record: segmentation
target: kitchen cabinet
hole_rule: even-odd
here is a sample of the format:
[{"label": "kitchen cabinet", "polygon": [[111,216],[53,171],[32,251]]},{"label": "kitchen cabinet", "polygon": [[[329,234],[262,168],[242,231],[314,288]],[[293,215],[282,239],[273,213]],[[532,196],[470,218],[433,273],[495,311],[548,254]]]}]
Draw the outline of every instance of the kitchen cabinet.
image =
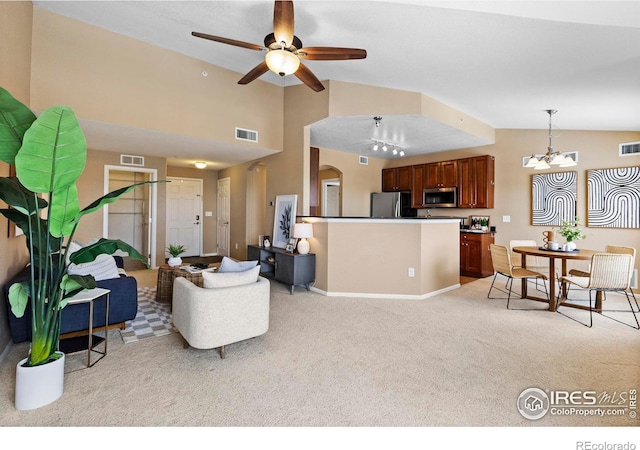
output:
[{"label": "kitchen cabinet", "polygon": [[281,282],[289,286],[292,295],[296,285],[303,285],[308,291],[310,286],[315,280],[315,254],[310,253],[306,254],[288,253],[284,249],[273,247],[266,248],[249,244],[247,254],[249,260],[255,260],[259,261],[260,269],[260,274],[265,277]]},{"label": "kitchen cabinet", "polygon": [[385,169],[382,170],[382,192],[409,191],[412,189],[412,175],[413,173],[412,166],[403,166],[405,167],[400,167]]},{"label": "kitchen cabinet", "polygon": [[451,161],[445,161],[425,164],[424,171],[424,178],[423,182],[424,188],[455,187],[458,181],[457,172],[457,163],[456,159]]},{"label": "kitchen cabinet", "polygon": [[416,208],[419,209],[423,208],[423,198],[424,180],[424,176],[425,164],[420,165],[415,165],[411,167],[413,172],[412,175],[412,187],[411,191],[412,195],[411,199],[412,201],[412,208]]},{"label": "kitchen cabinet", "polygon": [[494,208],[494,193],[495,157],[488,155],[483,156],[467,158],[457,160],[458,192],[458,206],[461,208]]},{"label": "kitchen cabinet", "polygon": [[494,274],[490,251],[490,244],[494,243],[494,233],[474,233],[461,231],[460,236],[460,275],[471,277],[482,278],[490,276]]}]

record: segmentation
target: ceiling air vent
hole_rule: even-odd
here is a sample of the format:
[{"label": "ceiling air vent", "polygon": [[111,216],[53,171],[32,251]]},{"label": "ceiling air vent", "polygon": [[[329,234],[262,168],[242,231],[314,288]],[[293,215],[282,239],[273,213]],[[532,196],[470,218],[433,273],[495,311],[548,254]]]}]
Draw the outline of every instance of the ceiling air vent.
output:
[{"label": "ceiling air vent", "polygon": [[236,127],[235,130],[235,136],[237,140],[241,140],[248,141],[256,143],[258,142],[258,132],[256,131],[240,128]]},{"label": "ceiling air vent", "polygon": [[140,167],[144,166],[144,157],[140,156],[128,155],[121,155],[120,158],[120,164],[123,165],[136,166],[140,166]]},{"label": "ceiling air vent", "polygon": [[619,144],[619,156],[625,156],[636,155],[640,154],[640,142],[633,142],[629,143],[625,143]]}]

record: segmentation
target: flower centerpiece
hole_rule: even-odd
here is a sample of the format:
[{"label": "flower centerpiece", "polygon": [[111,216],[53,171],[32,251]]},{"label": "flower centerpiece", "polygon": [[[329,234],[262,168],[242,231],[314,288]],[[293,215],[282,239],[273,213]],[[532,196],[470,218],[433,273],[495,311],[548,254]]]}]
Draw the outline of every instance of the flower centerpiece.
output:
[{"label": "flower centerpiece", "polygon": [[568,250],[575,250],[576,246],[575,241],[586,238],[585,237],[579,223],[579,219],[577,216],[574,221],[567,221],[563,220],[561,226],[558,231],[559,234],[565,238],[568,245]]}]

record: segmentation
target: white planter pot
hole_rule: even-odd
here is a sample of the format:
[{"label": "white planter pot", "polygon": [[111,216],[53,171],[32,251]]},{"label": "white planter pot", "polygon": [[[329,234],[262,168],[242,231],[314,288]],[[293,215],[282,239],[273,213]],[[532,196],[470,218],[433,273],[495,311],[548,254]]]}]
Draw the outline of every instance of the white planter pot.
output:
[{"label": "white planter pot", "polygon": [[569,251],[572,251],[576,249],[577,247],[576,243],[572,241],[566,243],[568,252]]},{"label": "white planter pot", "polygon": [[17,410],[30,410],[42,407],[53,402],[62,396],[64,388],[64,373],[65,357],[64,353],[58,352],[61,356],[59,359],[39,366],[27,367],[22,365],[27,361],[27,357],[17,364],[16,369],[15,406]]},{"label": "white planter pot", "polygon": [[170,257],[168,260],[168,264],[170,267],[174,267],[179,266],[182,264],[182,259],[179,257]]}]

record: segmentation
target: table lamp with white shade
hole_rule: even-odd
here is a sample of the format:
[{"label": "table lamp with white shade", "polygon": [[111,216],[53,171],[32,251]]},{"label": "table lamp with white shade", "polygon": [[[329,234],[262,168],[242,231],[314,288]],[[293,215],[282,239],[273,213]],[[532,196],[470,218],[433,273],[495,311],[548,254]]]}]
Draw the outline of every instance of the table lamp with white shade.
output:
[{"label": "table lamp with white shade", "polygon": [[293,231],[293,237],[300,239],[297,245],[297,249],[299,254],[305,254],[309,253],[310,247],[310,243],[305,239],[313,237],[313,227],[311,223],[295,223]]}]

